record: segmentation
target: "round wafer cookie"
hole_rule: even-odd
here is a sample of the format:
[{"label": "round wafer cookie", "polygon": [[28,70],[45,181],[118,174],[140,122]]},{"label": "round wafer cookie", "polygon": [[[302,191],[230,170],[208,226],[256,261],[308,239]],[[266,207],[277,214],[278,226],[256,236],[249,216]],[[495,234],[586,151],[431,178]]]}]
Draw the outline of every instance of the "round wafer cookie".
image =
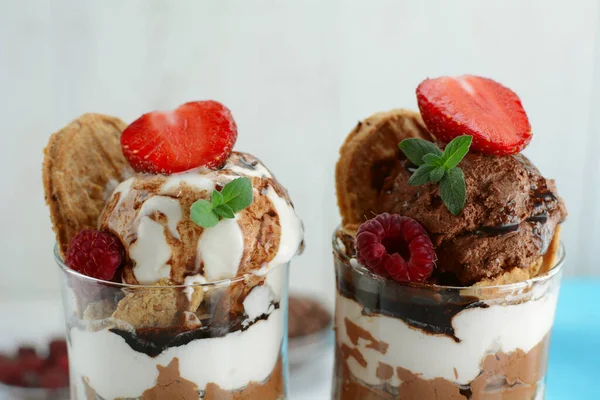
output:
[{"label": "round wafer cookie", "polygon": [[348,136],[340,151],[340,157],[336,167],[336,187],[338,202],[342,219],[342,225],[359,224],[370,218],[375,210],[383,180],[400,159],[400,151],[397,145],[403,140],[409,138],[420,138],[426,140],[433,141],[433,137],[428,132],[419,113],[403,109],[396,109],[388,112],[377,113],[359,123]]},{"label": "round wafer cookie", "polygon": [[46,202],[50,209],[50,213],[60,252],[63,257],[72,238],[83,229],[96,228],[99,216],[108,198],[117,184],[134,173],[121,152],[120,135],[127,125],[118,118],[99,114],[84,114],[51,136],[44,153],[43,172],[43,180]]}]

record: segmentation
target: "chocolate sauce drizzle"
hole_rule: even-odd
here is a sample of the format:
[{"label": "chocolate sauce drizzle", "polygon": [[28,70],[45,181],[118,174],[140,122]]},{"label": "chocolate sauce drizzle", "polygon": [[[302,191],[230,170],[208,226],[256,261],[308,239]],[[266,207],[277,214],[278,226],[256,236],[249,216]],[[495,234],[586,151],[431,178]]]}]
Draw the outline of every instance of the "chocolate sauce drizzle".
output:
[{"label": "chocolate sauce drizzle", "polygon": [[[110,329],[110,332],[121,336],[132,349],[138,352],[143,353],[153,358],[159,355],[168,348],[182,346],[187,344],[194,340],[223,337],[228,334],[233,332],[246,330],[259,321],[268,319],[270,314],[263,314],[254,321],[246,325],[243,324],[245,318],[240,318],[229,321],[229,324],[214,326],[209,324],[190,331],[185,331],[183,327],[155,328],[147,328],[139,329],[133,332],[116,328]],[[280,309],[280,303],[272,303],[274,309]]]},{"label": "chocolate sauce drizzle", "polygon": [[460,343],[461,339],[456,336],[452,323],[453,318],[461,311],[472,308],[485,308],[490,307],[474,296],[462,296],[459,289],[437,288],[433,286],[424,287],[408,283],[402,284],[373,276],[356,270],[347,264],[347,259],[336,255],[336,269],[337,287],[340,294],[363,305],[363,315],[372,315],[379,314],[401,319],[410,326],[430,334],[447,336]]},{"label": "chocolate sauce drizzle", "polygon": [[238,159],[239,162],[238,165],[251,170],[255,170],[257,165],[259,161],[255,159],[251,161],[246,159],[245,155],[240,155]]},{"label": "chocolate sauce drizzle", "polygon": [[[512,222],[492,227],[482,226],[473,233],[479,236],[494,236],[506,234],[518,231],[521,227],[523,223],[531,223],[533,235],[538,238],[540,245],[540,253],[545,255],[554,233],[554,229],[546,226],[550,219],[550,213],[558,207],[559,200],[555,193],[548,187],[547,180],[542,177],[534,166],[520,154],[513,157],[522,164],[527,172],[530,184],[529,195],[532,207],[532,215],[520,222]],[[500,220],[514,220],[514,215],[511,215],[512,208],[509,207],[500,214]]]},{"label": "chocolate sauce drizzle", "polygon": [[[517,222],[494,226],[482,226],[473,232],[478,236],[497,236],[519,231],[521,223]],[[535,224],[540,224],[542,225],[548,222],[549,217],[547,212],[542,212],[542,213],[534,215],[524,220],[524,222]]]}]

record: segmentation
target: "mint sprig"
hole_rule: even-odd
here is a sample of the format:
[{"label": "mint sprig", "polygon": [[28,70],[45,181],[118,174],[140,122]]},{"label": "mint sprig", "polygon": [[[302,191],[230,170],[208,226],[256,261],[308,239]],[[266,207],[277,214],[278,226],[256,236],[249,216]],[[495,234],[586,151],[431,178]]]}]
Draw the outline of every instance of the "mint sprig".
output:
[{"label": "mint sprig", "polygon": [[198,225],[204,228],[210,228],[216,226],[220,219],[225,218],[231,219],[235,218],[235,214],[251,205],[253,201],[253,192],[251,179],[246,177],[241,177],[233,180],[225,185],[221,191],[213,190],[212,196],[210,201],[203,199],[198,200],[191,206],[190,213],[191,219]]},{"label": "mint sprig", "polygon": [[432,142],[416,138],[405,139],[398,146],[411,162],[419,166],[409,179],[408,184],[412,186],[419,186],[431,182],[440,184],[440,197],[452,215],[459,215],[464,207],[466,199],[466,186],[463,171],[457,166],[468,152],[472,141],[472,136],[465,135],[454,138],[446,147],[443,152]]}]

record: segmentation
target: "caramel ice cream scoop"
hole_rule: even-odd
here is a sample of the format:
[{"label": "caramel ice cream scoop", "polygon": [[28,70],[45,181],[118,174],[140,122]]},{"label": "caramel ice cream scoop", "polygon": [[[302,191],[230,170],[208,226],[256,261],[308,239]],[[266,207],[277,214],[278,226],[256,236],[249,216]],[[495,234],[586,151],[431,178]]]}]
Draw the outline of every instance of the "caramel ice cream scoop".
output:
[{"label": "caramel ice cream scoop", "polygon": [[[301,248],[303,229],[286,191],[259,160],[249,154],[234,152],[223,168],[218,170],[202,169],[167,176],[159,175],[139,175],[122,182],[113,193],[100,217],[100,229],[110,231],[120,239],[126,251],[126,261],[123,273],[123,279],[125,283],[149,285],[168,278],[173,284],[187,284],[228,279],[287,263]],[[249,177],[252,181],[254,200],[250,206],[237,213],[235,218],[222,220],[213,228],[203,228],[191,220],[190,211],[192,204],[199,199],[210,199],[213,189],[219,191],[229,182],[239,177]]]}]

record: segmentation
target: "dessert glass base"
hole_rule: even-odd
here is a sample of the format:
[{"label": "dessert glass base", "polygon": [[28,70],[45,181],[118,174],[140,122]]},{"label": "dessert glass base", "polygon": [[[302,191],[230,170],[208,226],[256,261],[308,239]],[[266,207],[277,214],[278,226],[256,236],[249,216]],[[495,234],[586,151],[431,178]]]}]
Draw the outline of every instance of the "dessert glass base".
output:
[{"label": "dessert glass base", "polygon": [[27,388],[11,386],[0,383],[0,399],[13,400],[69,400],[69,389],[67,388],[56,389],[52,390],[36,388]]},{"label": "dessert glass base", "polygon": [[553,323],[564,259],[564,249],[560,248],[557,264],[545,274],[525,281],[497,286],[454,287],[390,281],[373,274],[344,253],[342,243],[334,239],[334,253],[337,283],[335,319],[336,341],[333,398],[337,400],[406,399],[431,400],[543,400],[550,334]]},{"label": "dessert glass base", "polygon": [[63,272],[63,299],[67,328],[67,340],[69,353],[71,400],[154,399],[244,399],[277,400],[287,398],[287,307],[288,263],[275,267],[262,274],[255,274],[223,281],[197,283],[191,278],[188,285],[176,286],[149,286],[131,285],[102,281],[82,275],[66,267],[57,254],[56,259]]}]

